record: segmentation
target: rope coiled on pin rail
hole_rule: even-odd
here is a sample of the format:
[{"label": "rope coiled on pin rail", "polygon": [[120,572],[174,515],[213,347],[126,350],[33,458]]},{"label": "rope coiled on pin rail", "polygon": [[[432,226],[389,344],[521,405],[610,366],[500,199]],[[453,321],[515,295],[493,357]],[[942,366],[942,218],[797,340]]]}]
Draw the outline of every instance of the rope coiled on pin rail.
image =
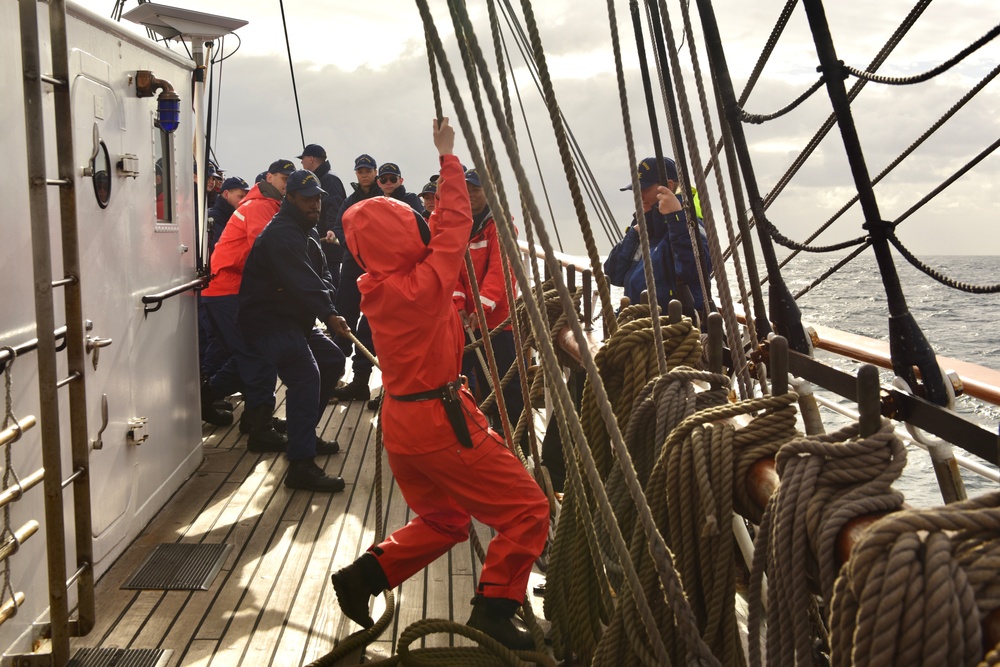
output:
[{"label": "rope coiled on pin rail", "polygon": [[888,420],[883,420],[880,430],[866,439],[858,437],[859,425],[853,424],[833,433],[795,439],[782,447],[776,458],[776,470],[782,482],[767,504],[755,542],[755,554],[750,586],[749,652],[751,665],[762,665],[760,645],[764,612],[762,585],[764,573],[768,576],[766,644],[767,664],[781,667],[812,662],[817,650],[825,651],[828,641],[816,599],[810,591],[810,582],[817,582],[823,600],[830,600],[838,573],[837,542],[842,528],[852,519],[876,512],[892,512],[902,507],[903,496],[890,486],[899,476],[906,462],[906,449]]},{"label": "rope coiled on pin rail", "polygon": [[[648,304],[627,307],[619,321],[619,327],[594,357],[612,404],[612,408],[621,429],[626,430],[634,401],[648,382],[659,374],[651,318]],[[699,367],[701,362],[702,348],[700,332],[687,317],[672,325],[667,317],[660,316],[667,370],[680,366]],[[581,410],[581,421],[594,455],[595,462],[603,478],[607,476],[611,463],[610,440],[589,382],[584,387]],[[645,308],[646,317],[637,317]]]},{"label": "rope coiled on pin rail", "polygon": [[873,524],[860,539],[835,584],[830,615],[831,666],[835,667],[881,665],[994,665],[1000,663],[1000,646],[984,647],[982,622],[989,614],[1000,608],[1000,581],[996,575],[1000,565],[1000,492],[992,492],[976,498],[926,510],[906,510],[894,513]]},{"label": "rope coiled on pin rail", "polygon": [[[659,531],[667,537],[674,565],[682,576],[684,594],[698,620],[698,630],[721,665],[743,664],[735,613],[735,544],[730,526],[733,511],[747,505],[743,481],[752,463],[766,456],[773,456],[780,444],[795,435],[795,394],[760,398],[733,404],[728,403],[728,377],[681,367],[648,383],[636,403],[625,437]],[[662,592],[642,531],[619,494],[612,494],[623,531],[631,536],[630,555],[638,570],[673,663],[687,664],[692,638],[679,630],[672,613],[679,606]],[[656,664],[649,642],[636,622],[631,590],[621,590],[614,614],[596,649],[593,665]],[[730,422],[712,423],[751,413],[759,416],[739,430]],[[706,382],[717,388],[696,394],[692,381]],[[614,490],[615,472],[611,473],[607,486]]]}]

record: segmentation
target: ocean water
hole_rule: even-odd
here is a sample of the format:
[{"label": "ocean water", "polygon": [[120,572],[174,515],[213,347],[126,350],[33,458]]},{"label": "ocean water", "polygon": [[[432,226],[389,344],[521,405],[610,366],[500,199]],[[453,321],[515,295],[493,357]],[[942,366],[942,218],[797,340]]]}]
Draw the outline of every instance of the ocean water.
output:
[{"label": "ocean water", "polygon": [[[1000,371],[1000,294],[969,294],[944,286],[913,267],[898,255],[894,255],[900,282],[910,311],[937,354]],[[880,340],[888,340],[888,314],[885,291],[874,255],[869,251],[861,255],[798,300],[804,321],[816,323]],[[922,261],[949,277],[971,284],[989,284],[1000,282],[1000,255],[921,257]],[[941,504],[941,499],[928,454],[918,447],[909,446],[907,471],[897,485],[914,507]],[[839,261],[839,257],[800,254],[781,270],[785,281],[794,295]],[[1000,408],[966,396],[956,399],[955,410],[996,434],[1000,423]],[[996,488],[994,483],[962,470],[968,494],[973,495]],[[824,361],[845,369],[856,368],[853,362],[835,360],[821,353]],[[882,371],[882,384],[891,384],[892,372]],[[837,427],[838,416],[830,415],[827,430]],[[843,403],[838,396],[816,392]]]}]

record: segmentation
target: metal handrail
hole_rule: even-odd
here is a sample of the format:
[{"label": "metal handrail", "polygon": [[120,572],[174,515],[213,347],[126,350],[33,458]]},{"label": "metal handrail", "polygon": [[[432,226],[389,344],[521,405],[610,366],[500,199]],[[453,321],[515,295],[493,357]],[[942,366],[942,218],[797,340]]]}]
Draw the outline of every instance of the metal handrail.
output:
[{"label": "metal handrail", "polygon": [[164,300],[192,289],[199,289],[205,287],[207,282],[204,276],[158,293],[142,296],[141,301],[144,305],[144,317],[150,313],[159,310]]},{"label": "metal handrail", "polygon": [[[6,366],[13,358],[22,356],[23,354],[37,350],[38,341],[37,337],[25,342],[16,346],[11,346],[15,353],[13,356],[8,349],[0,349],[0,372],[4,371]],[[66,348],[66,339],[67,327],[63,326],[54,330],[53,334],[56,342],[55,352],[59,352]]]}]

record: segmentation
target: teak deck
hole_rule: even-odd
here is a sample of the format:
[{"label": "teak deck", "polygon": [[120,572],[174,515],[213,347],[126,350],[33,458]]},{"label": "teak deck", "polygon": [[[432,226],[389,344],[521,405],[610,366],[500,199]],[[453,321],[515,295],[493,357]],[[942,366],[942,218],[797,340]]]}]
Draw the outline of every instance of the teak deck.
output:
[{"label": "teak deck", "polygon": [[[375,413],[360,401],[328,406],[321,423],[323,437],[338,439],[342,453],[316,460],[328,473],[342,476],[348,485],[344,492],[330,495],[289,490],[281,484],[287,464],[283,455],[249,453],[236,424],[223,428],[205,427],[203,442],[205,458],[200,468],[179,490],[97,584],[97,625],[88,636],[73,640],[73,648],[94,647],[129,649],[157,648],[171,651],[168,666],[303,666],[323,656],[359,627],[341,615],[329,578],[330,573],[352,561],[375,540],[376,484]],[[466,541],[396,589],[396,616],[379,640],[339,661],[337,665],[358,664],[392,655],[400,632],[420,618],[467,620],[480,566],[471,544]],[[233,543],[234,549],[207,591],[139,591],[120,588],[159,543]],[[383,469],[383,499],[389,532],[409,521],[411,514],[384,464]],[[421,646],[469,645],[462,637],[439,634],[422,639]],[[491,537],[490,529],[476,524],[484,546]],[[384,610],[384,598],[379,597],[372,616],[377,620]],[[535,600],[535,613],[541,615],[541,599]]]}]

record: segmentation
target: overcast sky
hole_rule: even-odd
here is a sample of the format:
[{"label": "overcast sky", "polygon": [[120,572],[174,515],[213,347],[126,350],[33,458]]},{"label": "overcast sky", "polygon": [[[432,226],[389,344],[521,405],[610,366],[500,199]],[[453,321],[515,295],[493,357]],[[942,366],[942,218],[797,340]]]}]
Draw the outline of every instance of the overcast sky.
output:
[{"label": "overcast sky", "polygon": [[[349,189],[354,157],[363,152],[400,165],[408,187],[417,190],[437,167],[428,125],[433,109],[422,27],[415,3],[399,0],[370,4],[346,0],[288,1],[285,6],[306,142],[325,145],[334,169]],[[249,20],[239,32],[243,46],[223,67],[214,148],[223,169],[250,180],[274,159],[298,155],[301,144],[277,0],[170,0],[170,4]],[[534,3],[559,102],[621,229],[631,216],[632,196],[617,189],[630,179],[604,0],[550,0]],[[853,107],[871,176],[874,176],[1000,61],[1000,43],[990,43],[949,72],[929,82],[905,87],[868,84]],[[897,234],[919,255],[1000,254],[1000,203],[995,185],[1000,177],[1000,155],[993,155],[900,226]],[[876,189],[883,219],[894,219],[1000,136],[1000,81],[995,81]],[[1000,22],[998,0],[937,0],[926,11],[880,71],[889,75],[912,75],[936,67]],[[788,236],[801,241],[849,199],[854,190],[838,133],[834,130],[770,210],[772,221]],[[798,6],[746,108],[753,113],[768,113],[786,105],[817,79],[817,59],[803,8]],[[823,88],[800,108],[774,123],[746,128],[761,192],[768,193],[831,110]],[[827,9],[839,58],[864,69],[913,6],[905,0],[828,2]],[[716,10],[737,90],[741,90],[785,0],[717,0]],[[507,33],[508,42],[559,229],[567,252],[583,253],[583,246],[544,109]],[[629,100],[639,158],[653,153],[627,3],[616,1],[630,90]],[[831,242],[861,235],[861,214],[856,205],[819,242]],[[471,2],[478,37],[492,51],[484,2]],[[442,1],[431,1],[440,31],[451,48],[455,40]],[[521,121],[517,125],[520,150],[530,173],[536,173]],[[111,12],[112,0],[84,0],[83,5],[105,16]],[[681,53],[690,96],[696,95],[686,43]],[[669,0],[675,32],[680,40],[679,2]],[[611,244],[597,227],[602,254]],[[237,46],[231,37],[224,44],[227,54]],[[721,208],[716,198],[712,202],[721,226]],[[454,116],[452,105],[445,99],[445,114]],[[464,144],[457,151],[471,164]],[[508,172],[506,190],[516,191]],[[452,68],[461,69],[453,48]]]}]

